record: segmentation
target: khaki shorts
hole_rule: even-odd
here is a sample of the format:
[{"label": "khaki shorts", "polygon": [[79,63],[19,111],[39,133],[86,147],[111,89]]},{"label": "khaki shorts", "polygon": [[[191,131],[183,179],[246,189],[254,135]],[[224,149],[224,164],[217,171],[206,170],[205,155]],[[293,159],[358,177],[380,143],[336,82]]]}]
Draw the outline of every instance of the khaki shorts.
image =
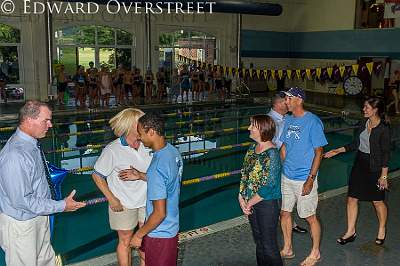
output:
[{"label": "khaki shorts", "polygon": [[300,195],[302,194],[303,185],[306,181],[300,181],[288,179],[285,175],[282,174],[281,186],[282,198],[282,205],[281,210],[283,211],[292,212],[295,204],[297,203],[297,211],[300,218],[306,218],[316,214],[316,211],[318,203],[318,183],[316,178],[312,189],[309,195],[304,196]]},{"label": "khaki shorts", "polygon": [[123,211],[119,212],[114,212],[109,206],[109,214],[110,228],[114,230],[133,230],[138,224],[139,223],[144,223],[145,217],[145,207],[138,208],[134,209],[128,209],[124,207]]}]

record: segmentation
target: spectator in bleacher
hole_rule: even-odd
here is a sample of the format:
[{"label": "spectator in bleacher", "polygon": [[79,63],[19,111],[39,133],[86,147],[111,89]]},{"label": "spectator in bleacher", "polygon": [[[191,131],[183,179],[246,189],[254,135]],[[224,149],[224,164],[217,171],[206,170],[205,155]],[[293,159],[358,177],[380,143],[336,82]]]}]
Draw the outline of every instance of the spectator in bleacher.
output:
[{"label": "spectator in bleacher", "polygon": [[113,87],[112,80],[112,75],[109,71],[109,69],[106,65],[102,65],[100,73],[99,71],[99,81],[101,98],[102,106],[104,107],[108,107],[109,105],[109,101],[112,90],[112,85]]},{"label": "spectator in bleacher", "polygon": [[88,80],[88,90],[89,102],[89,106],[92,107],[96,106],[99,102],[99,92],[97,84],[98,76],[97,78],[98,73],[98,69],[94,67],[94,62],[90,61],[92,62],[89,62],[89,67],[86,71]]},{"label": "spectator in bleacher", "polygon": [[68,76],[65,71],[65,66],[63,65],[61,65],[59,71],[58,70],[56,74],[57,78],[57,90],[58,94],[57,99],[58,104],[63,105],[64,105],[64,93],[68,93],[67,90],[67,85],[69,80]]},{"label": "spectator in bleacher", "polygon": [[157,99],[160,103],[161,102],[166,92],[166,75],[163,67],[160,67],[158,72],[156,73],[157,85]]},{"label": "spectator in bleacher", "polygon": [[6,86],[7,82],[7,78],[5,74],[1,71],[1,68],[0,71],[0,98],[3,99],[4,103],[7,103]]},{"label": "spectator in bleacher", "polygon": [[153,86],[154,76],[152,71],[150,68],[146,71],[145,80],[145,90],[146,88],[145,95],[145,100],[147,103],[151,103],[153,91]]},{"label": "spectator in bleacher", "polygon": [[79,103],[79,107],[82,108],[86,106],[86,102],[87,88],[88,79],[83,66],[79,65],[78,64],[75,76],[74,75],[73,80],[75,84],[75,106],[78,106],[78,101]]}]

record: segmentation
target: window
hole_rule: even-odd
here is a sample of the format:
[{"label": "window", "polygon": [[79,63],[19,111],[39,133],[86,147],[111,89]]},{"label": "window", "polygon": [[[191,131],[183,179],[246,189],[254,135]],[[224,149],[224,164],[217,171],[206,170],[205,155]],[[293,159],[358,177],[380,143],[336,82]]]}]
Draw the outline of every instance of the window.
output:
[{"label": "window", "polygon": [[123,30],[106,26],[78,26],[63,28],[55,31],[55,42],[57,46],[57,53],[56,57],[58,62],[64,64],[67,73],[71,75],[75,73],[76,65],[81,65],[87,68],[90,61],[94,61],[96,68],[103,64],[115,69],[118,64],[122,64],[126,67],[131,67],[135,62],[134,58],[135,52],[134,38],[132,34]]},{"label": "window", "polygon": [[209,64],[217,64],[218,53],[217,42],[216,38],[209,34],[203,32],[184,30],[180,30],[172,32],[166,32],[159,35],[159,57],[160,65],[166,69],[167,79],[169,83],[173,68],[180,68],[182,65],[187,64],[186,60],[188,59],[196,61],[200,61]]},{"label": "window", "polygon": [[15,100],[24,100],[24,90],[19,84],[21,83],[20,79],[19,64],[19,48],[21,40],[20,34],[20,30],[11,26],[4,24],[0,24],[0,82],[2,87],[5,86],[5,94],[6,98],[1,100],[6,100],[10,101]]}]

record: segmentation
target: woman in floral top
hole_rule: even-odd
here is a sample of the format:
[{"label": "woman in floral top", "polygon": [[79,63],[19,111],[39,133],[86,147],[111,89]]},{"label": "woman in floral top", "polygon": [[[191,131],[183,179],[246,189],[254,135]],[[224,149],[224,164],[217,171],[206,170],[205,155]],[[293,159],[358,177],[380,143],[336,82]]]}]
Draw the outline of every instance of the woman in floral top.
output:
[{"label": "woman in floral top", "polygon": [[277,241],[277,229],[280,211],[281,187],[281,166],[279,152],[272,142],[275,132],[275,123],[268,115],[256,115],[250,118],[251,123],[248,129],[250,132],[250,138],[256,142],[248,150],[244,159],[242,171],[242,176],[240,184],[240,191],[238,197],[241,208],[244,214],[248,216],[256,246],[257,265],[264,265],[279,266],[283,265]]}]

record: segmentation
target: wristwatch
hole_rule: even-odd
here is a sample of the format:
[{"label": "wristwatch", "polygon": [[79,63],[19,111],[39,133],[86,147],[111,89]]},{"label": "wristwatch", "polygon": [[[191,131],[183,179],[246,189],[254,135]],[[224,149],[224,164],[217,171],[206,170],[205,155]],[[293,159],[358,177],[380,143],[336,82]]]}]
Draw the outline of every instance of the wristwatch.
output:
[{"label": "wristwatch", "polygon": [[382,180],[387,180],[387,176],[381,176],[380,178],[384,179]]},{"label": "wristwatch", "polygon": [[309,173],[308,177],[312,177],[310,178],[314,180],[316,176],[317,175],[310,174]]}]

